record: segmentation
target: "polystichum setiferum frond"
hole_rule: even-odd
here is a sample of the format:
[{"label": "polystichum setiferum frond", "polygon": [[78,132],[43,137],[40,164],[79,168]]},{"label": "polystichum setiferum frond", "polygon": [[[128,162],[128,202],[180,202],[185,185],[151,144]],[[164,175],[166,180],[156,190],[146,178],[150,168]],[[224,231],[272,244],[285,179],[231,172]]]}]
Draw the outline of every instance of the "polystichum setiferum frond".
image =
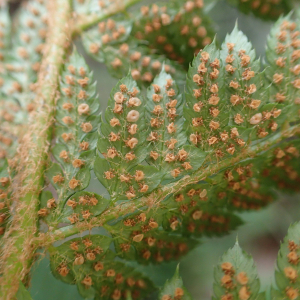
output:
[{"label": "polystichum setiferum frond", "polygon": [[[257,210],[276,200],[279,191],[299,192],[300,173],[299,158],[300,50],[299,13],[289,13],[294,3],[287,1],[229,1],[243,11],[267,19],[276,19],[284,13],[273,26],[267,42],[266,59],[261,62],[247,37],[236,27],[220,43],[214,35],[213,23],[206,14],[214,6],[201,0],[184,1],[180,0],[129,8],[139,0],[112,1],[56,0],[52,1],[31,0],[11,19],[7,6],[0,4],[0,216],[1,256],[0,298],[11,300],[25,292],[36,251],[40,248],[48,251],[53,275],[63,282],[76,285],[83,298],[106,299],[142,299],[156,291],[156,287],[146,274],[137,269],[137,265],[159,264],[180,258],[198,245],[201,237],[223,236],[243,224],[238,212]],[[242,251],[238,243],[222,257],[215,269],[214,298],[224,300],[264,299],[252,258]],[[292,225],[279,253],[275,287],[272,292],[273,299],[298,299],[300,287],[298,277],[300,228],[297,223]],[[92,59],[105,64],[111,75],[119,80],[111,92],[105,112],[100,114],[99,96],[96,91],[97,79],[72,42],[78,36],[82,37],[83,46]],[[159,292],[159,300],[192,299],[181,280],[177,267],[175,275]],[[91,174],[107,192],[101,195],[89,190]]]}]

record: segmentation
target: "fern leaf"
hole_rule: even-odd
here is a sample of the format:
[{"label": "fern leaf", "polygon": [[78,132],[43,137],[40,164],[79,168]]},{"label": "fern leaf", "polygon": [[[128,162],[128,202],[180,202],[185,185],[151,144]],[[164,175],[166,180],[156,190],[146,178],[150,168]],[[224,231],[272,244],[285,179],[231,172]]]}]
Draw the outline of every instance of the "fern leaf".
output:
[{"label": "fern leaf", "polygon": [[229,2],[235,6],[237,6],[243,13],[247,14],[252,13],[256,16],[266,20],[275,20],[281,15],[285,13],[288,13],[292,8],[289,0],[279,0],[275,2],[274,2],[267,0],[258,1],[252,0],[229,0]]},{"label": "fern leaf", "polygon": [[135,81],[129,75],[118,83],[116,87],[112,90],[111,95],[105,115],[106,123],[101,123],[101,132],[98,144],[98,149],[104,158],[98,157],[95,163],[95,173],[101,183],[107,188],[113,199],[125,200],[143,196],[153,190],[160,182],[160,175],[155,167],[143,165],[139,165],[145,158],[147,154],[147,149],[144,144],[145,142],[147,131],[144,120],[144,106],[143,101],[140,96],[140,92]]},{"label": "fern leaf", "polygon": [[179,266],[177,266],[174,276],[169,280],[167,280],[164,286],[160,292],[159,297],[158,299],[161,300],[172,299],[191,300],[192,298],[189,293],[186,289],[183,284],[183,282],[179,274]]},{"label": "fern leaf", "polygon": [[170,1],[161,5],[153,4],[150,6],[145,6],[141,7],[140,12],[135,19],[133,30],[133,35],[138,39],[148,41],[150,47],[157,49],[171,59],[178,61],[188,67],[189,62],[193,59],[194,53],[198,53],[200,49],[211,42],[214,34],[208,17],[203,12],[204,1]]},{"label": "fern leaf", "polygon": [[147,95],[148,100],[146,106],[146,120],[150,127],[151,131],[147,138],[147,142],[149,149],[147,157],[147,161],[159,168],[161,172],[165,173],[164,179],[172,179],[183,176],[192,171],[197,169],[203,164],[206,154],[196,147],[186,145],[186,137],[184,129],[184,121],[182,117],[184,103],[177,86],[171,76],[162,71],[159,76],[155,79],[152,85],[148,90]]},{"label": "fern leaf", "polygon": [[266,76],[271,85],[270,92],[271,101],[277,103],[282,103],[285,107],[285,115],[289,117],[285,119],[290,122],[299,120],[300,110],[300,78],[299,80],[300,69],[299,65],[300,53],[299,24],[293,21],[291,15],[280,18],[272,28],[268,39],[266,55],[268,63],[266,71]]},{"label": "fern leaf", "polygon": [[226,205],[217,203],[216,195],[218,194],[214,185],[205,183],[201,183],[199,184],[191,185],[161,203],[161,210],[165,210],[163,217],[163,226],[167,231],[194,237],[207,236],[221,236],[230,232],[242,224],[241,219],[226,209]]},{"label": "fern leaf", "polygon": [[[116,46],[116,47],[120,47],[128,38],[131,32],[132,26],[132,20],[127,20],[123,18],[115,19],[110,18],[97,24],[95,27],[87,31],[83,34],[82,39],[85,48],[94,59],[101,62],[105,62],[105,56],[104,49]],[[126,50],[124,45],[122,50]]]},{"label": "fern leaf", "polygon": [[195,58],[189,69],[186,84],[186,102],[187,106],[184,111],[184,116],[186,120],[186,126],[190,142],[201,149],[206,152],[213,152],[220,157],[224,155],[223,151],[220,147],[224,148],[224,143],[220,139],[221,135],[227,127],[229,117],[227,112],[225,99],[221,97],[219,90],[222,87],[223,69],[220,62],[220,54],[215,41],[212,44],[204,48],[204,51],[199,53]]},{"label": "fern leaf", "polygon": [[58,109],[56,118],[57,122],[56,132],[58,139],[56,144],[52,150],[53,155],[58,163],[53,163],[47,173],[52,185],[56,188],[58,195],[58,201],[62,206],[69,196],[87,187],[90,179],[90,172],[96,156],[96,148],[97,134],[96,130],[100,121],[98,100],[95,95],[96,87],[96,83],[92,83],[92,74],[89,70],[82,57],[74,50],[65,69],[62,73],[61,94],[57,102]]},{"label": "fern leaf", "polygon": [[66,216],[64,221],[69,222],[73,224],[77,222],[85,220],[88,221],[95,217],[99,215],[107,208],[109,201],[100,195],[94,193],[84,192],[77,193],[67,201],[66,206],[63,212],[64,215]]},{"label": "fern leaf", "polygon": [[245,253],[240,247],[237,242],[234,247],[227,251],[222,257],[220,262],[215,269],[214,274],[215,281],[214,284],[214,291],[215,297],[212,299],[220,299],[224,300],[229,299],[235,300],[246,299],[256,299],[261,296],[259,296],[260,283],[257,277],[257,272],[252,257]]},{"label": "fern leaf", "polygon": [[51,269],[54,276],[58,279],[69,284],[76,284],[79,292],[84,298],[105,299],[120,299],[125,292],[130,292],[134,298],[142,298],[154,289],[153,283],[142,274],[120,262],[114,261],[114,253],[108,249],[112,241],[110,237],[98,235],[91,235],[81,238],[73,239],[57,247],[51,249],[50,255]]},{"label": "fern leaf", "polygon": [[0,41],[1,45],[0,62],[1,66],[0,75],[1,98],[0,105],[0,120],[3,122],[0,130],[0,165],[4,163],[4,158],[13,158],[16,150],[18,138],[24,135],[24,124],[28,119],[28,115],[36,110],[34,102],[35,96],[34,90],[36,89],[37,72],[40,66],[41,54],[46,35],[46,29],[47,25],[45,4],[41,1],[35,1],[33,0],[28,2],[20,12],[17,19],[17,29],[11,40],[11,24],[7,9],[3,8],[0,9],[1,17],[1,26],[0,30],[1,36]]},{"label": "fern leaf", "polygon": [[6,68],[5,64],[8,58],[11,45],[10,41],[11,29],[11,22],[7,6],[2,7],[1,5],[0,10],[0,82],[0,87],[1,89],[0,94],[1,98],[0,103],[0,120],[1,124],[0,133],[0,170],[6,163],[6,158],[12,158],[15,151],[16,145],[16,141],[21,132],[19,124],[24,121],[23,116],[24,115],[21,111],[19,102],[11,96],[5,93],[5,90],[9,83],[10,79],[7,68]]},{"label": "fern leaf", "polygon": [[27,3],[25,7],[21,10],[17,20],[18,25],[16,33],[13,37],[12,43],[13,47],[6,57],[5,61],[6,77],[3,78],[4,83],[2,88],[5,93],[9,95],[13,95],[20,103],[24,109],[30,111],[34,110],[34,105],[32,100],[34,99],[34,91],[36,87],[34,84],[37,78],[37,73],[40,67],[40,62],[47,31],[47,12],[44,1],[31,0]]},{"label": "fern leaf", "polygon": [[[208,2],[204,7],[204,1],[195,0],[193,1],[176,1],[174,6],[176,13],[173,24],[170,24],[168,33],[171,38],[171,43],[173,46],[174,52],[178,52],[179,57],[178,61],[188,67],[188,65],[193,59],[196,54],[207,45],[211,43],[215,35],[215,32],[210,18],[204,11],[205,7],[208,6]],[[171,60],[175,57],[170,56]],[[214,1],[210,1],[210,3]]]},{"label": "fern leaf", "polygon": [[291,225],[289,229],[286,237],[281,245],[277,260],[277,269],[275,273],[275,277],[277,288],[277,290],[273,289],[272,292],[272,297],[278,299],[297,299],[299,296],[299,282],[298,278],[299,270],[299,241],[300,223],[298,222]]},{"label": "fern leaf", "polygon": [[120,21],[119,19],[108,19],[107,21],[99,22],[97,27],[92,28],[83,34],[82,38],[86,51],[96,60],[105,63],[111,75],[117,78],[126,77],[130,69],[132,77],[141,85],[148,85],[152,82],[154,78],[162,69],[162,64],[164,63],[164,68],[168,73],[172,74],[182,82],[184,77],[183,75],[182,68],[174,62],[167,60],[165,57],[154,54],[144,43],[137,40],[131,36],[132,22],[127,20]]},{"label": "fern leaf", "polygon": [[161,229],[164,211],[151,213],[149,212],[136,213],[125,218],[109,228],[108,229],[115,238],[114,240],[117,253],[120,257],[129,260],[135,260],[142,264],[150,264],[148,263],[158,264],[167,261],[178,259],[196,246],[198,243],[197,241],[189,238],[185,238],[178,235],[171,235],[167,232]]},{"label": "fern leaf", "polygon": [[292,141],[283,143],[268,151],[269,158],[262,163],[262,175],[264,179],[264,186],[274,186],[279,190],[290,193],[299,191],[300,174],[299,172],[300,168],[299,164],[300,146],[300,140],[296,140]]},{"label": "fern leaf", "polygon": [[43,191],[41,195],[40,209],[38,213],[40,217],[43,217],[43,219],[47,224],[56,225],[59,223],[74,224],[84,221],[90,221],[94,218],[102,213],[107,207],[109,203],[109,200],[97,194],[83,191],[76,193],[71,197],[67,201],[62,211],[57,208],[57,204],[55,199],[53,195],[50,191]]},{"label": "fern leaf", "polygon": [[266,137],[277,130],[278,126],[282,124],[281,106],[277,105],[268,104],[269,100],[269,95],[265,92],[266,88],[264,82],[263,73],[260,73],[260,61],[256,60],[256,56],[251,44],[243,33],[236,26],[232,33],[226,37],[225,41],[222,46],[221,56],[225,69],[225,86],[227,99],[230,99],[230,116],[229,125],[233,126],[237,126],[242,135],[245,135],[245,139],[249,138],[252,142],[257,139],[261,139]]},{"label": "fern leaf", "polygon": [[278,125],[282,123],[281,110],[276,104],[267,104],[268,96],[265,92],[264,82],[262,73],[259,73],[260,65],[259,61],[255,60],[255,53],[247,39],[236,27],[231,34],[227,36],[220,52],[216,48],[215,42],[205,48],[194,60],[188,74],[186,99],[188,107],[185,111],[190,142],[215,156],[219,159],[225,156],[238,154],[251,141],[264,138],[277,130]]},{"label": "fern leaf", "polygon": [[211,178],[211,183],[215,185],[214,194],[215,201],[220,205],[225,205],[231,210],[257,210],[268,205],[277,199],[276,193],[273,192],[274,184],[270,182],[266,183],[265,172],[264,174],[265,168],[270,168],[269,161],[269,153],[266,153],[254,159],[249,159],[244,162],[236,164],[233,166],[228,168]]}]

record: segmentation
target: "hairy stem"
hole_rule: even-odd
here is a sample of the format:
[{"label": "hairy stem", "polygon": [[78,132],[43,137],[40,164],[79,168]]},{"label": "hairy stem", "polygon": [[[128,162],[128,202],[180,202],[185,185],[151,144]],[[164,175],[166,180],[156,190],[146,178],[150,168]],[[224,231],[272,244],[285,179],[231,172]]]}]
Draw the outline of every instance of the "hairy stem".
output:
[{"label": "hairy stem", "polygon": [[113,3],[106,8],[102,10],[101,11],[100,13],[88,15],[80,15],[76,16],[75,21],[75,23],[73,27],[73,36],[78,35],[82,32],[95,25],[99,22],[107,18],[120,12],[124,11],[129,7],[141,1],[142,0],[115,0]]},{"label": "hairy stem", "polygon": [[44,172],[46,168],[48,152],[52,134],[52,125],[54,117],[56,92],[58,84],[60,67],[62,67],[65,55],[69,45],[69,22],[71,15],[71,5],[69,0],[51,0],[49,3],[49,30],[41,70],[39,74],[37,99],[38,105],[37,111],[30,123],[26,134],[20,143],[19,152],[19,164],[18,173],[13,182],[18,188],[13,195],[13,200],[15,204],[14,213],[10,226],[4,237],[3,243],[4,247],[2,252],[1,261],[2,275],[0,283],[0,298],[4,300],[9,300],[14,299],[18,289],[20,280],[26,282],[35,253],[36,248],[33,242],[38,230],[38,223],[39,195],[43,187],[44,181]]},{"label": "hairy stem", "polygon": [[187,186],[198,182],[204,180],[208,177],[218,173],[225,168],[241,162],[250,157],[254,157],[283,141],[296,135],[300,135],[300,129],[298,125],[284,130],[273,137],[266,142],[263,142],[249,148],[248,151],[243,152],[234,158],[229,158],[224,160],[217,164],[210,164],[201,168],[190,175],[185,177],[174,183],[171,183],[153,192],[146,197],[128,202],[108,209],[100,216],[91,220],[90,222],[80,222],[75,225],[67,226],[53,232],[50,232],[40,236],[37,240],[37,244],[44,246],[50,245],[54,242],[71,236],[96,227],[102,226],[109,221],[132,212],[141,208],[146,207],[152,208],[159,207],[160,203],[169,195],[178,192]]}]

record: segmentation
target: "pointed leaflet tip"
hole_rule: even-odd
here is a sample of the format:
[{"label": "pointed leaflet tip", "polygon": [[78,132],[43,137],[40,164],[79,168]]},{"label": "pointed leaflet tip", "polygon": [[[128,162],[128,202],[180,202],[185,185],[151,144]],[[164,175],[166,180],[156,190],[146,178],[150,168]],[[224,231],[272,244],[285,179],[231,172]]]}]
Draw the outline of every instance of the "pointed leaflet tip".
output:
[{"label": "pointed leaflet tip", "polygon": [[236,19],[235,25],[234,29],[240,30],[238,28],[238,19]]},{"label": "pointed leaflet tip", "polygon": [[[129,69],[127,75],[124,77],[130,77],[135,81],[132,76],[132,67],[130,64]],[[121,81],[121,80],[120,79],[120,81]]]},{"label": "pointed leaflet tip", "polygon": [[236,237],[236,241],[235,245],[239,246],[238,238],[238,234]]},{"label": "pointed leaflet tip", "polygon": [[217,34],[215,34],[213,41],[212,40],[211,45],[216,45],[217,39]]},{"label": "pointed leaflet tip", "polygon": [[176,268],[174,276],[178,276],[179,278],[179,269],[180,263],[178,263]]}]

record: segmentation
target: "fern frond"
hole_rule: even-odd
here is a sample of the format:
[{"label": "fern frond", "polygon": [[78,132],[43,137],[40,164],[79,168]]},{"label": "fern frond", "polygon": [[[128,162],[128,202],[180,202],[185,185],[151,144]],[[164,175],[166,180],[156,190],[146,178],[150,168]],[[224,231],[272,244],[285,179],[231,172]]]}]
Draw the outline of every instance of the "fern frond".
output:
[{"label": "fern frond", "polygon": [[161,228],[164,217],[165,210],[160,211],[154,211],[138,213],[129,216],[112,226],[107,228],[114,237],[114,241],[117,254],[122,258],[133,261],[135,260],[142,264],[147,264],[151,263],[156,264],[180,258],[197,245],[199,241],[177,235],[171,235]]},{"label": "fern frond", "polygon": [[179,62],[187,66],[196,54],[209,43],[211,43],[214,32],[211,25],[211,21],[207,15],[203,13],[203,9],[204,5],[203,1],[169,1],[168,3],[154,4],[150,6],[145,6],[141,7],[139,15],[135,19],[133,29],[133,35],[140,40],[146,40],[151,48],[157,49],[171,59]]},{"label": "fern frond", "polygon": [[265,91],[263,75],[260,71],[260,63],[255,58],[255,53],[247,39],[236,27],[232,33],[225,38],[220,54],[216,47],[215,42],[205,48],[203,52],[198,54],[189,70],[187,82],[187,90],[186,97],[188,107],[185,111],[190,142],[210,153],[219,159],[225,156],[232,156],[244,150],[249,142],[264,138],[277,130],[283,121],[281,117],[281,108],[274,104],[268,104],[268,96]]},{"label": "fern frond", "polygon": [[298,222],[291,225],[289,229],[286,237],[281,245],[277,260],[277,269],[275,273],[275,277],[277,289],[272,289],[272,297],[279,300],[284,299],[296,300],[299,296],[299,289],[300,287],[298,277],[299,271],[299,241],[300,223]]},{"label": "fern frond", "polygon": [[105,48],[114,47],[122,47],[123,52],[128,49],[124,46],[121,45],[129,38],[132,28],[132,21],[121,18],[110,18],[107,20],[100,22],[93,28],[85,32],[82,37],[82,40],[86,50],[94,59],[104,63],[106,57],[104,52]]},{"label": "fern frond", "polygon": [[230,101],[229,105],[230,113],[229,125],[236,126],[241,135],[244,135],[246,140],[253,141],[264,138],[277,130],[282,121],[281,109],[277,105],[268,104],[269,100],[264,81],[263,75],[260,71],[260,61],[256,60],[256,56],[251,44],[243,33],[236,26],[232,33],[226,37],[225,41],[222,46],[221,55],[221,59],[224,64],[225,70],[225,94]]},{"label": "fern frond", "polygon": [[279,190],[289,193],[299,191],[300,175],[299,171],[300,169],[299,163],[300,147],[300,143],[299,139],[283,143],[272,149],[268,151],[268,159],[263,162],[262,167],[262,175],[264,178],[264,186],[275,186]]},{"label": "fern frond", "polygon": [[220,206],[225,205],[230,210],[258,210],[274,202],[277,197],[273,189],[275,184],[267,184],[266,179],[263,172],[264,172],[265,168],[272,168],[269,164],[268,165],[270,153],[264,153],[254,159],[249,159],[244,162],[235,164],[234,166],[226,168],[226,169],[210,179],[215,186],[214,191],[215,194],[214,199]]},{"label": "fern frond", "polygon": [[187,300],[192,300],[192,298],[189,293],[186,289],[183,284],[183,282],[179,274],[179,266],[177,266],[174,276],[169,280],[167,280],[164,286],[160,292],[158,300],[163,300],[176,299]]},{"label": "fern frond", "polygon": [[182,118],[184,102],[183,96],[179,94],[179,90],[176,83],[171,76],[162,71],[159,76],[155,78],[152,85],[147,92],[146,117],[145,119],[151,130],[147,138],[147,143],[149,150],[146,158],[149,163],[159,168],[164,175],[164,179],[170,179],[179,178],[199,168],[205,160],[206,154],[194,146],[187,145],[187,140],[184,128],[184,119]]},{"label": "fern frond", "polygon": [[218,199],[215,198],[218,192],[214,185],[205,183],[201,183],[197,184],[191,185],[161,203],[161,209],[165,211],[163,215],[163,226],[167,231],[182,234],[185,236],[201,237],[199,236],[221,236],[230,232],[242,224],[241,219],[226,208],[226,205],[220,205]]},{"label": "fern frond", "polygon": [[52,154],[58,163],[53,163],[46,174],[57,191],[57,195],[60,208],[64,205],[65,201],[73,194],[87,187],[90,180],[90,170],[92,167],[96,156],[97,132],[98,125],[100,121],[99,108],[99,103],[96,94],[96,84],[93,80],[92,75],[83,58],[74,50],[62,74],[61,88],[61,93],[57,101],[57,124],[56,129],[57,141],[52,150]]},{"label": "fern frond", "polygon": [[[174,7],[176,14],[174,18],[174,22],[170,24],[168,34],[171,37],[170,42],[173,47],[175,53],[178,52],[179,58],[179,62],[184,64],[187,67],[197,53],[207,45],[211,43],[215,35],[215,32],[212,20],[204,11],[208,3],[204,5],[204,1],[195,0],[193,1],[176,1]],[[175,59],[176,57],[170,56],[171,59]]]},{"label": "fern frond", "polygon": [[218,299],[227,300],[231,299],[234,300],[259,299],[260,280],[257,277],[257,272],[252,257],[245,253],[240,247],[237,242],[234,247],[229,250],[223,255],[219,264],[215,267],[214,276],[215,281],[214,284],[214,295],[213,299]]},{"label": "fern frond", "polygon": [[272,28],[267,44],[266,56],[268,62],[266,70],[266,76],[271,85],[270,92],[271,101],[277,103],[284,103],[286,112],[285,113],[288,118],[284,118],[289,122],[298,121],[300,113],[300,76],[299,78],[300,70],[299,62],[300,56],[300,28],[298,22],[294,22],[292,17],[290,14],[289,16],[280,18]]},{"label": "fern frond", "polygon": [[3,122],[0,131],[0,165],[2,162],[2,158],[7,157],[11,159],[14,155],[18,144],[18,139],[24,135],[24,129],[23,125],[27,120],[29,115],[35,111],[36,105],[34,104],[37,75],[39,69],[43,45],[46,35],[47,21],[45,4],[41,1],[32,0],[28,2],[20,12],[16,21],[18,25],[14,36],[12,33],[10,17],[6,8],[0,8],[1,17],[0,40],[1,47],[0,60],[0,78],[1,96],[0,121]]},{"label": "fern frond", "polygon": [[[200,52],[194,59],[192,64],[189,69],[186,84],[186,102],[187,106],[184,111],[184,116],[186,120],[186,127],[190,143],[198,147],[206,152],[215,152],[215,155],[221,157],[225,155],[220,147],[224,148],[224,142],[222,142],[222,133],[226,133],[227,140],[229,140],[230,133],[224,132],[225,128],[227,128],[229,116],[226,107],[226,100],[220,95],[223,84],[224,71],[220,61],[220,54],[215,41],[210,45],[205,47],[203,52]],[[228,144],[227,149],[231,148]]]},{"label": "fern frond", "polygon": [[[145,6],[131,14],[126,9],[139,0],[43,0],[30,0],[16,17],[15,35],[12,31],[7,9],[0,9],[0,228],[1,244],[0,299],[14,299],[19,286],[24,289],[36,251],[40,246],[49,250],[52,272],[60,281],[76,285],[82,297],[107,300],[144,299],[156,288],[144,274],[129,266],[157,264],[181,258],[200,243],[197,238],[205,236],[221,236],[237,228],[242,222],[235,212],[260,209],[276,199],[276,190],[298,192],[300,180],[299,165],[300,142],[299,138],[300,40],[299,22],[290,15],[281,18],[273,28],[268,43],[267,58],[270,65],[263,72],[250,42],[237,26],[226,38],[220,50],[215,39],[211,44],[213,29],[203,5],[211,6],[212,1],[194,0],[169,1],[164,4]],[[229,300],[261,300],[265,296],[259,293],[260,285],[252,259],[237,244],[223,256],[215,271],[214,299]],[[274,299],[299,299],[298,261],[299,247],[296,232],[300,228],[296,223],[289,233],[279,255],[276,277],[278,289],[273,291]],[[75,50],[69,53],[72,39],[83,33],[83,46],[95,60],[105,64],[112,75],[121,79],[111,93],[105,115],[101,120],[93,75],[84,60]],[[231,0],[242,9],[249,8],[271,19],[281,10],[286,11],[290,6],[287,0]],[[190,300],[177,271],[174,278],[166,284],[159,296],[161,300]],[[109,194],[109,198],[88,191],[92,170]],[[189,69],[184,97],[179,90],[185,76],[183,70],[194,57]],[[39,221],[49,226],[47,232],[41,232],[38,227]],[[44,186],[44,174],[48,176],[48,182]]]},{"label": "fern frond", "polygon": [[177,64],[169,60],[162,56],[155,54],[155,52],[150,50],[148,46],[143,42],[141,42],[131,36],[132,25],[132,21],[128,20],[121,21],[117,18],[116,18],[98,23],[98,26],[91,29],[84,33],[82,37],[86,51],[96,60],[100,62],[104,62],[112,76],[119,78],[125,77],[130,70],[132,76],[139,84],[148,85],[152,82],[154,78],[162,70],[163,62],[165,71],[171,74],[181,81],[184,79],[182,68]]},{"label": "fern frond", "polygon": [[255,0],[229,0],[229,3],[233,5],[239,7],[237,8],[246,14],[252,13],[256,16],[266,20],[276,20],[280,15],[288,13],[292,8],[291,1],[287,0],[280,0],[276,1],[264,0],[259,1]]},{"label": "fern frond", "polygon": [[34,96],[34,91],[36,88],[37,72],[39,71],[41,58],[47,31],[47,13],[44,1],[33,0],[28,2],[24,8],[20,12],[16,21],[18,25],[16,32],[12,39],[13,45],[5,60],[5,65],[6,75],[3,79],[3,91],[8,95],[14,96],[25,110],[32,111],[36,107],[33,103]]},{"label": "fern frond", "polygon": [[60,246],[51,249],[50,255],[51,265],[51,269],[55,277],[64,282],[70,284],[76,284],[79,292],[84,298],[94,297],[94,299],[119,299],[128,292],[135,298],[142,298],[150,292],[154,291],[153,283],[142,274],[132,268],[127,266],[121,262],[114,261],[114,253],[108,249],[112,240],[110,237],[98,235],[89,235],[82,238],[76,238],[64,243]]},{"label": "fern frond", "polygon": [[84,221],[90,221],[101,214],[107,207],[109,203],[109,200],[100,195],[93,193],[83,191],[76,193],[69,198],[65,204],[63,210],[57,208],[56,199],[50,191],[42,191],[40,198],[40,205],[39,216],[44,218],[43,219],[46,223],[52,226],[51,229],[59,223],[74,224]]},{"label": "fern frond", "polygon": [[139,165],[145,158],[147,154],[147,148],[145,148],[145,143],[147,132],[144,120],[144,102],[140,95],[140,91],[136,83],[129,74],[128,76],[121,80],[112,91],[105,115],[106,122],[101,124],[101,132],[98,144],[98,149],[104,158],[98,157],[95,163],[95,173],[101,183],[107,188],[113,199],[125,200],[143,196],[153,190],[160,182],[161,175],[159,174],[157,169],[151,166]]},{"label": "fern frond", "polygon": [[18,124],[22,119],[22,114],[19,103],[12,97],[4,92],[6,86],[9,79],[6,68],[5,64],[9,54],[9,50],[11,46],[10,36],[11,34],[11,22],[7,6],[1,6],[0,9],[0,78],[0,87],[1,89],[0,94],[1,98],[0,103],[0,120],[1,124],[0,133],[0,169],[6,165],[6,158],[10,157],[11,158],[15,152],[16,145],[16,141],[20,133],[20,129]]}]

